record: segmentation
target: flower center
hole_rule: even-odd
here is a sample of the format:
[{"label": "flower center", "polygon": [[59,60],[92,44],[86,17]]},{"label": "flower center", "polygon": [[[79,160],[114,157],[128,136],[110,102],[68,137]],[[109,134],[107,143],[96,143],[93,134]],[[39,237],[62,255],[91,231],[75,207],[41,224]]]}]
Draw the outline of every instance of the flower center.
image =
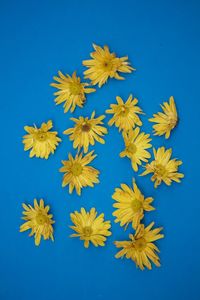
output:
[{"label": "flower center", "polygon": [[91,125],[90,124],[85,122],[86,123],[83,123],[82,127],[82,131],[85,132],[89,132],[91,128]]},{"label": "flower center", "polygon": [[70,89],[70,93],[73,95],[79,95],[81,92],[81,85],[78,83],[71,83],[69,89]]},{"label": "flower center", "polygon": [[157,164],[154,169],[154,174],[158,177],[163,177],[164,176],[166,172],[166,168],[162,165],[161,164]]},{"label": "flower center", "polygon": [[177,122],[177,118],[172,117],[174,116],[169,116],[168,121],[168,126],[172,129],[176,126]]},{"label": "flower center", "polygon": [[38,225],[45,225],[43,224],[47,223],[48,217],[41,212],[39,212],[36,217],[36,221]]},{"label": "flower center", "polygon": [[75,162],[71,168],[71,171],[74,176],[78,176],[82,173],[83,169],[82,165],[79,163]]},{"label": "flower center", "polygon": [[135,240],[134,244],[135,248],[139,251],[142,251],[146,246],[146,240],[144,238],[140,238],[136,240]]},{"label": "flower center", "polygon": [[137,212],[142,208],[142,204],[141,201],[140,201],[136,199],[134,199],[134,201],[133,199],[131,203],[131,207],[133,211],[133,212]]},{"label": "flower center", "polygon": [[37,140],[41,141],[41,142],[46,140],[47,138],[47,133],[39,130],[38,131],[36,134],[36,136]]},{"label": "flower center", "polygon": [[103,62],[103,66],[105,71],[112,71],[113,67],[113,64],[111,60],[108,60]]},{"label": "flower center", "polygon": [[121,107],[120,115],[123,117],[126,117],[127,116],[129,112],[129,108],[128,108],[124,105],[122,106]]},{"label": "flower center", "polygon": [[89,226],[85,226],[83,229],[83,231],[84,235],[88,237],[89,236],[92,234],[92,228]]},{"label": "flower center", "polygon": [[135,144],[131,143],[133,144],[129,144],[126,148],[126,150],[132,154],[135,154],[137,150],[137,146],[136,148]]}]

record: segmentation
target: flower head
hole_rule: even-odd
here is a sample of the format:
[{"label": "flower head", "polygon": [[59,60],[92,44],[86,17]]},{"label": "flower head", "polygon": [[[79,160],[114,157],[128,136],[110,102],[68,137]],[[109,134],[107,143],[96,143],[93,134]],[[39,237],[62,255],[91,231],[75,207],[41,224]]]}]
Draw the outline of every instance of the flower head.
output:
[{"label": "flower head", "polygon": [[160,264],[159,258],[156,252],[159,252],[159,250],[155,245],[153,242],[164,237],[164,235],[159,233],[162,229],[163,228],[158,228],[152,229],[153,225],[154,227],[154,223],[153,221],[150,225],[145,228],[143,224],[139,225],[136,231],[135,235],[130,234],[129,236],[130,240],[126,241],[116,241],[115,244],[117,248],[123,248],[116,254],[115,258],[121,258],[125,256],[128,259],[130,259],[134,261],[137,267],[139,267],[142,271],[146,266],[148,269],[152,269],[151,261],[152,262],[159,268]]},{"label": "flower head", "polygon": [[125,184],[121,184],[121,188],[116,188],[114,193],[111,197],[117,202],[113,204],[113,207],[117,209],[113,212],[113,216],[117,217],[116,218],[115,221],[116,223],[120,222],[120,226],[128,226],[130,222],[131,223],[133,228],[136,229],[140,223],[140,222],[144,216],[144,211],[150,211],[154,210],[154,207],[150,205],[153,201],[152,197],[145,198],[137,186],[134,180],[133,181],[133,188],[130,187]]},{"label": "flower head", "polygon": [[166,139],[170,137],[170,134],[177,124],[178,120],[177,112],[175,103],[174,98],[172,95],[169,100],[169,104],[168,102],[164,102],[163,105],[161,105],[163,112],[157,112],[159,113],[153,115],[153,118],[150,118],[149,121],[157,124],[153,125],[154,133],[156,135],[160,135],[158,136],[165,135],[165,136]]},{"label": "flower head", "polygon": [[82,83],[79,76],[78,78],[75,71],[71,76],[67,74],[66,75],[66,76],[59,71],[59,73],[58,71],[59,77],[56,76],[52,78],[58,83],[51,83],[51,87],[52,86],[58,89],[60,91],[55,92],[54,95],[56,96],[55,101],[57,105],[63,103],[64,111],[65,113],[69,111],[73,112],[77,106],[82,108],[86,98],[85,94],[91,93],[95,91],[95,89],[93,88],[88,88],[89,84],[87,83]]},{"label": "flower head", "polygon": [[125,145],[125,149],[120,153],[120,157],[128,157],[131,161],[133,170],[138,172],[138,165],[141,165],[142,161],[146,163],[151,156],[149,152],[145,149],[151,148],[151,143],[150,145],[151,138],[149,138],[150,135],[143,132],[140,133],[140,129],[141,128],[137,127],[136,128],[130,131],[126,132],[124,132],[123,136]]},{"label": "flower head", "polygon": [[46,123],[42,123],[41,127],[40,128],[28,126],[24,127],[25,131],[29,133],[23,137],[24,150],[26,151],[31,149],[29,157],[30,155],[31,159],[32,157],[37,156],[36,157],[48,159],[49,155],[54,153],[56,148],[58,144],[61,140],[57,135],[57,131],[49,131],[53,126],[52,121],[50,120]]},{"label": "flower head", "polygon": [[119,131],[124,130],[122,131],[127,131],[132,130],[136,125],[141,127],[142,123],[138,115],[143,113],[140,107],[136,105],[138,101],[135,97],[134,100],[131,94],[126,102],[123,101],[121,97],[117,96],[116,98],[117,102],[117,104],[112,104],[110,105],[111,109],[106,110],[106,113],[111,114],[113,114],[113,116],[108,123],[111,127],[114,123],[116,125],[115,126],[119,128]]},{"label": "flower head", "polygon": [[120,73],[118,72],[125,73],[131,73],[134,69],[129,64],[128,60],[128,56],[118,58],[115,53],[111,53],[108,47],[109,46],[104,46],[103,48],[94,44],[93,45],[95,51],[90,54],[90,55],[92,59],[88,60],[84,60],[83,63],[84,67],[85,65],[89,69],[84,72],[85,78],[87,78],[91,80],[92,85],[96,85],[97,83],[99,87],[100,87],[107,82],[108,78],[114,78],[119,80],[123,80],[124,78],[118,74]]},{"label": "flower head", "polygon": [[69,135],[70,135],[70,140],[73,141],[73,146],[76,150],[77,147],[79,150],[83,147],[84,152],[85,154],[88,150],[90,144],[94,146],[96,140],[102,144],[106,143],[102,137],[106,134],[107,134],[107,130],[103,125],[102,127],[103,122],[102,121],[105,117],[104,115],[98,116],[100,117],[95,118],[95,110],[92,114],[90,119],[87,117],[82,117],[82,116],[77,119],[75,118],[71,118],[71,120],[75,122],[75,124],[74,128],[70,128],[64,131],[63,133]]},{"label": "flower head", "polygon": [[165,150],[165,147],[161,147],[156,151],[154,148],[153,151],[155,159],[150,163],[148,163],[145,167],[146,170],[141,174],[141,176],[153,173],[153,175],[151,178],[151,180],[156,183],[154,183],[155,189],[159,185],[160,185],[162,181],[167,185],[171,185],[172,181],[179,182],[180,182],[180,179],[184,177],[184,174],[176,172],[178,171],[178,167],[182,164],[182,160],[172,159],[171,160],[172,150],[173,149],[169,149]]},{"label": "flower head", "polygon": [[53,216],[52,214],[48,214],[50,208],[48,205],[44,207],[44,202],[42,198],[38,202],[35,198],[34,201],[34,208],[30,205],[22,204],[23,208],[24,208],[23,215],[25,215],[21,218],[26,221],[25,223],[20,226],[20,232],[23,232],[30,229],[31,231],[29,235],[29,236],[33,236],[34,234],[35,240],[35,244],[37,247],[40,243],[41,239],[42,236],[45,240],[49,239],[54,240],[53,235],[53,228],[52,224],[56,222],[52,220]]},{"label": "flower head", "polygon": [[63,165],[64,166],[60,168],[60,172],[64,173],[63,178],[62,187],[69,185],[69,193],[71,194],[75,188],[76,191],[79,196],[81,193],[81,189],[84,187],[88,186],[93,187],[95,183],[99,183],[98,174],[99,176],[99,171],[96,169],[87,165],[97,156],[92,154],[95,151],[92,151],[84,156],[83,157],[82,153],[78,154],[74,157],[69,153],[68,158],[68,160],[64,161],[62,161]]},{"label": "flower head", "polygon": [[110,221],[104,221],[104,213],[100,214],[97,218],[97,213],[94,207],[88,213],[83,207],[80,212],[76,211],[75,212],[70,214],[71,220],[72,221],[74,225],[69,227],[72,229],[77,233],[71,235],[71,237],[79,237],[81,241],[82,239],[84,242],[84,247],[88,249],[90,242],[95,246],[104,246],[106,241],[107,237],[111,235],[111,232],[108,230],[111,228]]}]

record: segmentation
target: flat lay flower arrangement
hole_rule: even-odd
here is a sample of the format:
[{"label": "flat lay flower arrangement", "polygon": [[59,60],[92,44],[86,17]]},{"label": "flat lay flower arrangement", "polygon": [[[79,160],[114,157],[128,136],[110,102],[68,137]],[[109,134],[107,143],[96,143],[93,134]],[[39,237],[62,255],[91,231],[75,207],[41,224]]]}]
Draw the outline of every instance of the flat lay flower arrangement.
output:
[{"label": "flat lay flower arrangement", "polygon": [[[157,189],[161,183],[169,186],[174,182],[179,183],[184,175],[178,171],[182,161],[177,159],[171,149],[166,149],[164,145],[156,149],[152,145],[152,137],[143,131],[141,117],[144,113],[140,107],[139,101],[130,94],[125,100],[116,94],[116,101],[104,112],[110,116],[108,125],[117,127],[124,142],[124,148],[118,155],[123,159],[128,158],[134,172],[139,172],[140,177],[151,174],[151,180]],[[113,200],[113,215],[117,224],[122,227],[132,226],[132,232],[126,240],[113,242],[118,250],[115,257],[131,259],[141,270],[152,269],[152,263],[160,267],[159,250],[155,242],[164,237],[163,228],[157,227],[152,221],[146,228],[143,222],[144,215],[154,210],[153,198],[143,194],[136,181],[132,178],[132,187],[124,183],[114,189],[112,196]],[[87,94],[96,92],[96,84],[100,88],[105,84],[109,84],[109,79],[123,80],[122,74],[134,72],[135,70],[130,64],[127,56],[117,57],[115,53],[111,52],[108,46],[101,47],[93,44],[94,51],[90,54],[91,58],[82,62],[86,68],[83,81],[75,72],[70,75],[58,71],[58,75],[54,77],[54,82],[50,85],[55,88],[55,105],[63,104],[64,113],[73,113],[77,106],[83,109]],[[89,149],[97,143],[105,144],[104,136],[108,134],[105,122],[105,115],[97,115],[94,110],[91,115],[86,117],[80,116],[78,118],[70,117],[74,124],[72,128],[66,128],[63,133],[71,141],[76,152],[74,156],[70,153],[62,160],[59,172],[63,173],[62,187],[69,189],[69,194],[76,193],[81,197],[81,192],[84,187],[94,187],[95,184],[99,184],[99,171],[92,166],[94,160],[96,156],[95,151]],[[83,241],[83,245],[87,248],[91,245],[98,246],[105,246],[107,238],[111,235],[111,222],[104,219],[104,213],[98,213],[94,207],[87,211],[81,206],[79,210],[70,213],[72,233],[70,237],[77,237]],[[50,207],[44,203],[44,199],[34,199],[33,204],[23,204],[23,218],[24,222],[20,227],[20,232],[30,230],[29,236],[34,236],[36,246],[40,245],[41,239],[54,241],[53,228],[56,219],[50,212]],[[26,134],[23,138],[24,150],[29,152],[30,158],[48,159],[50,155],[54,153],[61,142],[58,132],[54,130],[53,122],[49,120],[38,127],[36,125],[24,127]],[[153,134],[160,136],[163,140],[169,138],[172,131],[178,123],[178,116],[174,97],[172,96],[161,105],[161,111],[157,112],[149,120],[153,125]],[[153,147],[153,158],[150,152]]]}]

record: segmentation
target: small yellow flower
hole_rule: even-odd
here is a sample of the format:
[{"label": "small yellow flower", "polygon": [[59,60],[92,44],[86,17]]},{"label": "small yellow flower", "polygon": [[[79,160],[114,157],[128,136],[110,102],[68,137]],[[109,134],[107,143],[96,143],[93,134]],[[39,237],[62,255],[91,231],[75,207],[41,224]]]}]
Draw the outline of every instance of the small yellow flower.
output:
[{"label": "small yellow flower", "polygon": [[116,223],[120,222],[120,226],[128,226],[130,222],[131,223],[133,228],[136,229],[140,223],[140,222],[144,216],[144,211],[151,211],[155,209],[154,207],[150,205],[153,201],[153,197],[144,198],[144,196],[139,189],[136,184],[134,180],[133,181],[133,189],[125,184],[121,184],[121,188],[117,188],[116,187],[115,192],[112,196],[112,198],[117,202],[113,204],[113,208],[118,208],[113,212],[113,216],[117,217],[116,218],[115,221]]},{"label": "small yellow flower", "polygon": [[103,125],[102,127],[103,122],[102,121],[105,117],[104,115],[98,116],[100,117],[95,118],[95,110],[92,114],[90,119],[87,117],[82,117],[82,116],[77,119],[75,118],[71,118],[71,120],[75,122],[74,128],[70,128],[64,131],[63,133],[69,135],[70,135],[70,140],[73,141],[73,147],[74,149],[78,148],[79,151],[83,146],[83,148],[85,154],[88,150],[89,145],[94,145],[96,140],[102,144],[106,143],[105,142],[103,138],[100,137],[106,134],[107,134],[107,130]]},{"label": "small yellow flower", "polygon": [[69,152],[68,157],[69,159],[65,161],[62,161],[63,165],[63,167],[61,167],[59,171],[63,173],[64,173],[63,178],[62,187],[69,185],[69,193],[71,194],[75,188],[76,191],[79,196],[81,193],[81,189],[84,187],[88,186],[93,187],[95,183],[99,183],[98,174],[99,176],[99,171],[96,169],[87,165],[97,156],[92,154],[95,151],[92,151],[84,156],[83,157],[82,153],[78,154],[77,153],[74,159],[70,153]]},{"label": "small yellow flower", "polygon": [[177,172],[179,167],[182,163],[182,161],[180,160],[174,159],[170,159],[172,154],[172,149],[169,149],[165,150],[165,147],[160,147],[156,152],[156,149],[153,149],[155,160],[145,166],[146,170],[141,174],[141,176],[153,173],[153,175],[150,179],[154,182],[155,180],[154,186],[156,189],[158,185],[160,185],[162,181],[167,185],[171,185],[172,181],[178,182],[179,184],[180,180],[180,179],[184,177],[184,174],[180,173]]},{"label": "small yellow flower", "polygon": [[77,233],[71,235],[70,237],[79,237],[81,241],[82,239],[84,242],[84,247],[88,249],[90,242],[96,247],[101,246],[105,246],[105,242],[107,238],[112,233],[108,230],[111,228],[110,221],[104,221],[104,213],[100,214],[97,218],[97,213],[94,207],[88,212],[83,208],[82,207],[80,212],[76,211],[75,212],[70,214],[71,220],[72,221],[74,225],[69,227],[72,229]]},{"label": "small yellow flower", "polygon": [[154,133],[154,134],[159,136],[164,135],[167,140],[170,136],[171,130],[173,130],[177,124],[178,120],[177,112],[175,103],[174,98],[172,95],[169,100],[169,104],[168,102],[164,102],[163,105],[161,105],[163,112],[157,112],[159,113],[153,115],[153,118],[150,118],[149,121],[158,124],[153,125]]},{"label": "small yellow flower", "polygon": [[121,97],[117,96],[116,98],[117,102],[117,104],[111,104],[110,107],[111,109],[106,110],[106,113],[115,115],[110,119],[111,120],[107,123],[111,126],[114,124],[118,129],[119,127],[119,131],[124,130],[122,131],[127,131],[132,130],[136,125],[141,127],[142,123],[138,115],[143,113],[140,107],[136,105],[138,101],[135,97],[134,100],[131,94],[126,102],[123,101]]},{"label": "small yellow flower", "polygon": [[109,46],[104,46],[103,48],[94,44],[93,43],[93,47],[95,51],[90,54],[90,55],[92,59],[88,60],[84,60],[83,63],[84,67],[85,66],[89,68],[84,72],[85,78],[87,78],[91,80],[92,85],[96,85],[97,83],[99,87],[100,87],[107,82],[108,78],[114,78],[119,80],[123,80],[125,78],[118,74],[119,72],[124,73],[131,73],[134,69],[129,64],[128,60],[128,56],[118,58],[115,53],[111,53],[108,47]]},{"label": "small yellow flower", "polygon": [[160,266],[160,261],[158,256],[156,252],[160,252],[153,242],[164,237],[164,235],[159,233],[162,229],[161,227],[153,229],[154,223],[153,221],[150,225],[145,228],[143,224],[139,225],[136,231],[135,235],[131,234],[129,236],[130,240],[126,241],[116,241],[115,244],[117,248],[123,248],[114,256],[117,258],[123,258],[124,256],[128,259],[130,259],[135,262],[136,266],[142,270],[146,267],[151,270],[152,268],[151,261],[158,267]]},{"label": "small yellow flower", "polygon": [[57,138],[58,131],[49,131],[53,126],[52,121],[50,120],[46,123],[42,123],[42,124],[40,128],[28,126],[24,127],[25,131],[29,133],[23,137],[24,150],[26,151],[31,149],[29,157],[30,155],[31,159],[32,157],[37,156],[36,157],[48,159],[49,155],[54,153],[56,148],[58,144],[61,140],[58,136]]},{"label": "small yellow flower", "polygon": [[73,112],[77,106],[82,108],[86,99],[85,94],[91,93],[95,91],[95,89],[93,88],[88,88],[89,84],[87,83],[82,83],[79,76],[78,78],[75,71],[71,76],[67,74],[66,75],[66,76],[59,71],[59,73],[58,71],[59,77],[56,76],[52,78],[58,83],[51,83],[51,87],[52,86],[58,89],[60,91],[55,92],[54,95],[56,96],[55,101],[57,105],[63,103],[64,101],[64,105],[63,105],[65,113],[69,111]]},{"label": "small yellow flower", "polygon": [[53,233],[53,228],[52,224],[56,222],[52,220],[53,216],[52,214],[48,214],[50,208],[48,205],[44,207],[44,203],[43,199],[40,199],[39,203],[35,198],[34,200],[34,208],[30,205],[31,204],[27,205],[23,203],[22,205],[24,209],[23,213],[24,217],[21,218],[26,221],[25,223],[20,226],[20,232],[23,232],[27,230],[31,229],[29,236],[33,236],[34,234],[35,240],[35,244],[37,247],[40,243],[41,239],[42,236],[45,240],[50,239],[54,242]]},{"label": "small yellow flower", "polygon": [[123,136],[125,145],[125,150],[124,150],[120,153],[120,157],[128,157],[131,161],[132,167],[134,171],[138,171],[138,165],[141,165],[143,160],[143,162],[147,162],[148,160],[151,156],[149,152],[145,149],[151,148],[151,144],[149,143],[151,140],[150,135],[143,132],[140,133],[140,129],[141,128],[137,127],[135,129],[128,132],[124,132]]}]

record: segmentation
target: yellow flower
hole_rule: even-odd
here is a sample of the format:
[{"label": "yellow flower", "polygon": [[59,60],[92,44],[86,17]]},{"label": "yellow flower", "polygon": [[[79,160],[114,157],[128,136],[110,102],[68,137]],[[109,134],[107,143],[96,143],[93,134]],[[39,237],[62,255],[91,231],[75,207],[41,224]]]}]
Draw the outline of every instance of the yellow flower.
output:
[{"label": "yellow flower", "polygon": [[110,105],[111,109],[106,110],[106,113],[115,115],[110,119],[108,123],[111,127],[114,123],[117,128],[119,128],[119,131],[123,130],[126,131],[132,130],[136,125],[140,126],[143,124],[142,123],[138,115],[143,113],[140,107],[136,105],[138,101],[135,97],[134,100],[131,94],[126,102],[123,101],[121,97],[117,96],[116,98],[117,102],[117,104],[112,104]]},{"label": "yellow flower", "polygon": [[156,252],[160,252],[153,242],[164,237],[164,235],[159,233],[163,228],[158,228],[152,229],[154,223],[153,221],[150,225],[145,228],[143,224],[139,225],[136,231],[135,235],[130,234],[129,236],[130,240],[126,241],[116,241],[115,244],[117,248],[123,248],[114,256],[117,258],[121,258],[125,257],[134,261],[137,267],[139,267],[142,271],[146,266],[148,269],[152,269],[151,261],[158,267],[160,266],[160,261],[158,256]]},{"label": "yellow flower", "polygon": [[149,152],[145,149],[151,148],[151,143],[150,145],[151,138],[149,138],[150,135],[143,132],[140,133],[140,129],[141,128],[137,127],[135,129],[128,132],[124,132],[123,136],[125,145],[125,150],[124,150],[120,153],[120,157],[128,157],[131,161],[133,170],[138,172],[138,165],[141,165],[142,161],[146,163],[151,156]]},{"label": "yellow flower", "polygon": [[75,122],[75,124],[74,128],[70,128],[64,131],[63,133],[69,135],[70,135],[70,140],[73,141],[73,148],[77,149],[77,146],[79,151],[83,146],[84,152],[85,154],[88,150],[89,144],[94,145],[96,140],[102,144],[106,143],[105,142],[101,137],[108,133],[106,128],[102,126],[103,122],[102,121],[105,117],[104,115],[98,116],[100,117],[95,118],[95,110],[92,114],[90,119],[87,117],[82,117],[82,116],[77,119],[75,118],[71,118],[71,120]]},{"label": "yellow flower", "polygon": [[125,78],[118,74],[119,72],[124,73],[131,73],[134,69],[129,64],[128,60],[128,56],[118,58],[115,53],[111,53],[108,47],[109,46],[104,46],[103,48],[94,44],[93,45],[95,51],[90,54],[90,55],[92,59],[88,60],[84,60],[83,63],[84,67],[85,65],[89,69],[84,72],[85,78],[90,79],[93,86],[94,85],[98,84],[99,88],[100,87],[107,82],[108,78],[114,78],[119,80],[123,80]]},{"label": "yellow flower", "polygon": [[153,173],[153,175],[151,178],[152,181],[156,183],[154,185],[156,189],[158,187],[157,186],[161,184],[162,180],[166,185],[171,185],[172,181],[179,182],[180,182],[180,179],[184,177],[184,174],[176,172],[178,171],[178,167],[182,164],[181,160],[174,159],[170,159],[172,154],[172,149],[169,149],[165,150],[165,147],[159,147],[157,151],[153,149],[155,160],[145,166],[146,170],[141,174],[141,176],[149,174],[149,173]]},{"label": "yellow flower", "polygon": [[81,193],[81,189],[84,187],[88,186],[93,187],[95,183],[99,183],[98,174],[99,176],[99,171],[96,169],[87,165],[97,156],[92,154],[95,151],[92,151],[84,156],[83,157],[82,153],[78,154],[77,153],[74,159],[70,153],[68,155],[68,160],[62,162],[64,166],[60,168],[60,172],[64,173],[63,178],[62,187],[69,185],[69,193],[71,194],[75,188],[78,195],[82,194]]},{"label": "yellow flower", "polygon": [[115,221],[116,223],[120,222],[120,226],[124,226],[124,225],[128,226],[130,222],[131,223],[133,228],[136,229],[140,223],[140,222],[144,216],[144,211],[151,211],[155,209],[154,207],[150,205],[153,201],[153,197],[144,198],[144,196],[139,189],[136,184],[134,180],[133,181],[133,189],[128,186],[125,184],[121,184],[121,188],[117,188],[116,187],[115,192],[112,196],[112,198],[117,202],[113,204],[113,207],[118,208],[113,212],[113,216],[117,217],[116,218]]},{"label": "yellow flower", "polygon": [[158,113],[153,115],[154,118],[150,118],[149,121],[151,122],[158,123],[154,125],[153,124],[154,134],[156,135],[160,135],[158,136],[165,135],[165,136],[166,139],[170,137],[171,129],[172,131],[177,124],[178,120],[178,119],[176,107],[174,100],[174,97],[171,96],[169,100],[169,104],[168,102],[164,102],[163,105],[161,105],[163,112],[158,112]]},{"label": "yellow flower", "polygon": [[39,203],[35,198],[34,201],[34,206],[33,208],[30,204],[28,205],[27,205],[23,203],[22,205],[24,209],[23,213],[24,217],[21,218],[26,221],[25,223],[20,226],[20,232],[23,232],[30,229],[31,231],[29,235],[30,236],[36,235],[35,236],[35,244],[37,247],[40,243],[41,239],[42,236],[45,240],[50,239],[54,242],[53,233],[53,228],[52,224],[56,222],[52,220],[53,216],[52,214],[48,214],[50,208],[48,205],[44,207],[44,202],[41,198]]},{"label": "yellow flower", "polygon": [[23,137],[24,150],[26,151],[31,149],[30,154],[31,159],[32,157],[36,156],[36,157],[48,159],[49,155],[54,153],[56,148],[58,144],[61,140],[57,135],[58,133],[55,131],[49,131],[53,126],[52,121],[50,120],[46,123],[42,123],[41,128],[37,128],[34,124],[34,127],[29,126],[25,126],[24,128],[27,133],[28,131],[28,134],[24,136]]},{"label": "yellow flower", "polygon": [[79,76],[78,78],[75,71],[71,76],[67,74],[66,75],[66,76],[59,71],[58,73],[60,77],[56,76],[52,78],[58,83],[53,83],[50,85],[58,89],[60,91],[55,92],[54,95],[56,96],[55,101],[57,105],[63,103],[64,101],[64,105],[63,105],[65,113],[69,111],[73,112],[77,106],[82,108],[86,98],[85,95],[86,94],[94,92],[96,90],[93,88],[88,88],[89,84],[87,83],[82,83]]},{"label": "yellow flower", "polygon": [[111,228],[110,221],[104,221],[104,213],[100,214],[97,218],[97,213],[95,209],[96,208],[93,208],[88,212],[87,213],[83,207],[80,212],[76,211],[75,212],[70,214],[71,220],[72,221],[74,225],[69,227],[72,229],[77,233],[71,235],[70,237],[79,237],[81,241],[82,239],[84,242],[84,247],[88,249],[90,242],[96,247],[100,246],[104,246],[106,241],[107,237],[111,235],[111,232],[108,230]]}]

